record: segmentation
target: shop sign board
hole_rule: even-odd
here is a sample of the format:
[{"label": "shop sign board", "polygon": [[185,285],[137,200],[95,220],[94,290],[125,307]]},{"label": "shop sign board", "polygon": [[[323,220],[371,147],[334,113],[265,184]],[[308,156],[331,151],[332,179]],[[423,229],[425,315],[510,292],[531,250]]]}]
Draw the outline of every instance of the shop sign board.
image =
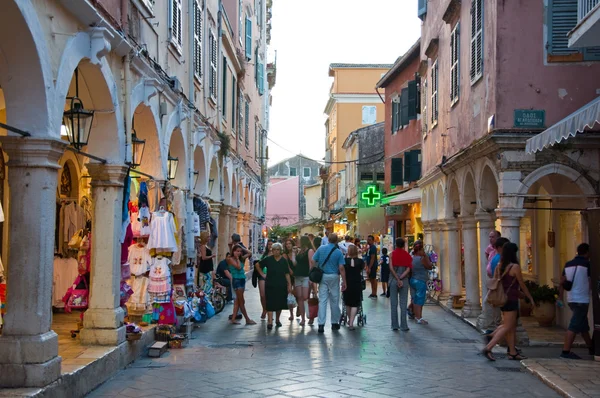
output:
[{"label": "shop sign board", "polygon": [[388,216],[402,215],[404,208],[404,206],[400,205],[392,205],[394,206],[389,206],[385,207],[385,215]]},{"label": "shop sign board", "polygon": [[545,110],[532,110],[514,109],[514,127],[519,128],[529,128],[540,129],[545,127]]}]

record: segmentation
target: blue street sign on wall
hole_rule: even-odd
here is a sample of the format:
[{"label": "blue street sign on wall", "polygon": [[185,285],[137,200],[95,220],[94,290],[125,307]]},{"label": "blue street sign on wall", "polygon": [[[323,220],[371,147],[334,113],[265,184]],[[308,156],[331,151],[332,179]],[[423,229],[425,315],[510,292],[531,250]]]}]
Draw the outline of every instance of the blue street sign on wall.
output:
[{"label": "blue street sign on wall", "polygon": [[532,128],[539,129],[545,127],[545,110],[528,110],[514,109],[514,127],[521,128]]}]

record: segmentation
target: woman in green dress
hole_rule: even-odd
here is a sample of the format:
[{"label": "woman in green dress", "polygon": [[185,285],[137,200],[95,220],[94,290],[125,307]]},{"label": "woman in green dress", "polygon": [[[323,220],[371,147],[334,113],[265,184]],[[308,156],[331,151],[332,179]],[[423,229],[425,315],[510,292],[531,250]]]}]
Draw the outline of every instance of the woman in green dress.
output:
[{"label": "woman in green dress", "polygon": [[[275,243],[272,248],[273,255],[265,258],[260,261],[260,266],[258,269],[260,276],[266,280],[265,287],[266,305],[268,313],[268,323],[267,327],[270,331],[273,327],[273,312],[276,312],[276,326],[281,328],[280,316],[282,310],[288,309],[287,299],[287,295],[292,292],[292,287],[287,260],[282,255],[283,248],[281,244]],[[266,276],[263,271],[263,267],[267,269]]]}]

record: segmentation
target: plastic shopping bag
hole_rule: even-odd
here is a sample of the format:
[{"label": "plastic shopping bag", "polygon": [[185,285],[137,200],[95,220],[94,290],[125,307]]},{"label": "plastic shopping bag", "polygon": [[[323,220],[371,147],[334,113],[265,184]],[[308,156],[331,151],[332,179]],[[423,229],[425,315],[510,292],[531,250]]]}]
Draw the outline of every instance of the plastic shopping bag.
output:
[{"label": "plastic shopping bag", "polygon": [[288,307],[291,309],[296,307],[297,306],[297,302],[295,297],[292,293],[288,294],[287,299]]}]

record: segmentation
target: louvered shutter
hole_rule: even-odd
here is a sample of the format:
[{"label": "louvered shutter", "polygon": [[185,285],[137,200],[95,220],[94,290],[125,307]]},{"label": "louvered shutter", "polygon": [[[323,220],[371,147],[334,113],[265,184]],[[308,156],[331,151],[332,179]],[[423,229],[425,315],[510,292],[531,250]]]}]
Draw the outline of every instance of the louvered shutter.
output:
[{"label": "louvered shutter", "polygon": [[171,29],[172,41],[180,47],[182,46],[182,33],[183,29],[182,24],[182,7],[181,0],[171,0]]},{"label": "louvered shutter", "polygon": [[432,125],[436,123],[438,119],[438,82],[439,76],[438,61],[436,60],[432,66],[431,75],[431,84],[432,88],[431,105],[431,117]]},{"label": "louvered shutter", "polygon": [[237,95],[237,81],[235,77],[236,76],[232,76],[232,89],[231,93],[232,97],[231,108],[232,108],[231,115],[231,128],[235,135],[236,127],[237,111],[236,107]]},{"label": "louvered shutter", "polygon": [[413,161],[413,155],[412,151],[408,151],[404,153],[404,181],[409,182],[411,182],[412,171]]},{"label": "louvered shutter", "polygon": [[245,48],[246,56],[247,60],[251,60],[252,56],[252,22],[250,18],[246,17],[245,30]]},{"label": "louvered shutter", "polygon": [[398,186],[402,186],[403,184],[403,162],[402,158],[392,158],[391,161],[391,185]]},{"label": "louvered shutter", "polygon": [[401,90],[400,105],[400,125],[398,126],[402,127],[408,125],[408,121],[409,106],[408,101],[409,103],[408,92],[408,88],[404,88]]},{"label": "louvered shutter", "polygon": [[228,72],[227,61],[225,57],[223,57],[222,62],[222,102],[221,107],[222,105],[222,114],[225,119],[226,119],[227,115],[227,88]]},{"label": "louvered shutter", "polygon": [[261,61],[259,64],[258,62],[258,87],[259,95],[263,95],[264,93],[264,65]]},{"label": "louvered shutter", "polygon": [[244,115],[245,123],[245,135],[244,133],[245,139],[245,144],[248,149],[249,145],[249,104],[246,100],[245,103],[245,111]]},{"label": "louvered shutter", "polygon": [[425,15],[427,12],[427,0],[418,0],[418,17],[423,20]]},{"label": "louvered shutter", "polygon": [[238,125],[238,138],[241,142],[243,139],[243,129],[245,124],[244,119],[245,106],[244,104],[245,100],[244,99],[243,93],[240,89],[239,91],[238,112],[239,112]]},{"label": "louvered shutter", "polygon": [[218,80],[217,71],[218,71],[217,66],[217,46],[216,39],[213,32],[210,32],[209,40],[210,48],[210,78],[209,85],[210,85],[209,89],[210,95],[213,100],[216,100],[217,96],[217,78]]},{"label": "louvered shutter", "polygon": [[399,112],[399,105],[400,105],[396,100],[392,100],[392,125],[391,130],[392,128],[392,133],[396,132],[398,130]]},{"label": "louvered shutter", "polygon": [[415,150],[410,152],[412,153],[411,158],[410,176],[408,179],[409,182],[418,181],[421,177],[421,151],[419,150]]},{"label": "louvered shutter", "polygon": [[417,118],[417,107],[421,106],[417,101],[418,93],[417,86],[417,82],[414,80],[408,82],[407,99],[408,104],[408,108],[407,121],[414,120]]},{"label": "louvered shutter", "polygon": [[[553,58],[552,61],[563,61],[568,62],[577,61],[582,59],[591,61],[600,60],[600,47],[588,47],[586,48],[568,47],[568,33],[575,28],[578,22],[578,0],[549,0],[547,21],[548,25],[548,55],[555,57],[565,57],[564,59],[560,59]],[[572,56],[576,56],[581,53],[581,58],[572,58]]]},{"label": "louvered shutter", "polygon": [[459,67],[460,49],[460,35],[459,24],[458,23],[452,32],[451,37],[451,77],[450,81],[451,85],[450,90],[451,104],[458,100],[459,96],[459,90],[460,84],[459,75],[460,71]]},{"label": "louvered shutter", "polygon": [[197,78],[200,78],[202,75],[202,10],[201,5],[199,0],[194,0],[194,73]]},{"label": "louvered shutter", "polygon": [[470,13],[471,19],[471,51],[470,55],[471,57],[470,72],[471,82],[475,81],[482,76],[483,66],[483,0],[472,0]]},{"label": "louvered shutter", "polygon": [[421,123],[422,132],[425,136],[428,130],[428,123],[427,100],[428,97],[427,92],[427,80],[423,79],[421,82],[421,88],[420,86],[421,94],[421,116],[422,114]]}]

